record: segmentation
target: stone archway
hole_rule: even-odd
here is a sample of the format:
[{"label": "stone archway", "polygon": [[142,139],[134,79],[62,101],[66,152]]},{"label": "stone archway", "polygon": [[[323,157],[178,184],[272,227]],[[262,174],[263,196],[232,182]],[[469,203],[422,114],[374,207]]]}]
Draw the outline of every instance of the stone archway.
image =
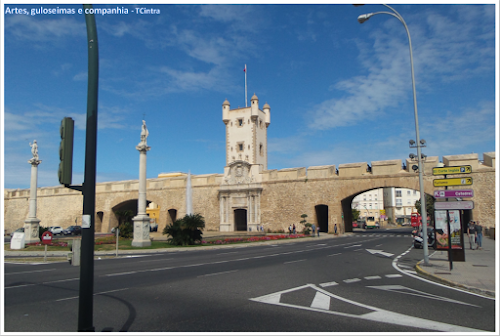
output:
[{"label": "stone archway", "polygon": [[316,221],[318,229],[321,232],[328,232],[329,217],[328,214],[328,206],[323,204],[319,204],[321,205],[316,205],[315,208]]},{"label": "stone archway", "polygon": [[245,209],[235,209],[234,211],[234,215],[235,231],[247,231],[247,210]]},{"label": "stone archway", "polygon": [[177,209],[170,209],[166,212],[168,213],[167,220],[167,225],[169,225],[176,221],[177,219]]}]

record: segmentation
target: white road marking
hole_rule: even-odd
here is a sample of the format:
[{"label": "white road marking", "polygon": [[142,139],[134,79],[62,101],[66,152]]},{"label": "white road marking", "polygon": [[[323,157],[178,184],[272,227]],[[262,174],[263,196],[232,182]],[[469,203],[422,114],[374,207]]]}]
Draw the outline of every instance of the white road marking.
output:
[{"label": "white road marking", "polygon": [[105,276],[109,276],[107,277],[116,276],[127,275],[137,273],[136,271],[131,271],[127,272],[115,273],[104,275]]},{"label": "white road marking", "polygon": [[169,260],[173,260],[173,258],[170,258],[166,259],[162,259],[146,260],[145,260],[138,261],[142,263],[147,262],[157,262]]},{"label": "white road marking", "polygon": [[22,287],[33,286],[37,284],[23,284],[25,285],[9,286],[3,288],[7,289],[18,288]]},{"label": "white road marking", "polygon": [[367,249],[365,250],[372,254],[380,254],[384,256],[389,257],[393,256],[394,254],[387,252],[382,251],[384,250],[377,250]]},{"label": "white road marking", "polygon": [[[331,293],[312,284],[309,284],[278,292],[255,298],[249,300],[256,302],[306,310],[353,318],[378,322],[400,325],[406,327],[411,327],[448,332],[485,332],[482,330],[474,329],[425,319],[401,314],[353,301]],[[325,309],[324,298],[318,299],[324,303],[320,304],[321,308],[301,306],[297,305],[284,303],[280,303],[281,294],[299,290],[308,287],[312,288],[326,296],[352,304],[373,311],[362,315],[351,314]]]},{"label": "white road marking", "polygon": [[[393,268],[394,268],[398,271],[406,275],[425,282],[438,286],[443,287],[476,296],[492,300],[496,300],[494,298],[476,293],[470,292],[459,288],[453,287],[436,282],[423,278],[413,271],[402,270],[398,265],[398,262],[399,258],[403,255],[400,255],[393,259],[392,264]],[[406,252],[409,252],[413,247],[412,245]],[[429,257],[433,256],[431,254]],[[437,252],[437,251],[433,253],[433,254]]]},{"label": "white road marking", "polygon": [[[100,295],[109,293],[114,292],[126,290],[129,288],[121,288],[123,289],[119,289],[107,291],[98,293],[94,293],[93,295]],[[66,298],[55,300],[56,302],[68,300],[79,298],[79,296],[77,296],[73,297]]]},{"label": "white road marking", "polygon": [[324,283],[319,284],[320,286],[324,288],[325,287],[333,286],[338,285],[338,283],[334,281],[330,282]]},{"label": "white road marking", "polygon": [[334,253],[336,254],[327,255],[329,256],[333,256],[343,254],[341,253]]},{"label": "white road marking", "polygon": [[230,252],[215,254],[218,255],[222,255],[231,254],[238,253],[238,251],[233,251],[235,252]]},{"label": "white road marking", "polygon": [[306,261],[306,259],[301,259],[303,260],[298,260],[294,261],[284,262],[284,264],[294,263],[304,261]]},{"label": "white road marking", "polygon": [[356,244],[358,245],[354,245],[343,247],[345,248],[349,248],[362,246],[362,244]]},{"label": "white road marking", "polygon": [[377,275],[373,276],[365,276],[364,279],[368,280],[372,280],[381,279],[381,277]]},{"label": "white road marking", "polygon": [[414,289],[399,285],[383,285],[381,286],[368,286],[366,287],[377,289],[395,292],[403,294],[411,295],[416,296],[432,299],[455,303],[469,306],[480,307],[480,306],[475,305],[463,302],[432,294],[424,292]]},{"label": "white road marking", "polygon": [[218,275],[232,273],[239,271],[237,270],[230,270],[232,271],[228,271],[213,273],[208,274],[197,276],[200,277],[205,277]]},{"label": "white road marking", "polygon": [[352,279],[348,279],[342,280],[346,283],[352,283],[361,281],[361,279],[357,278],[350,278]]},{"label": "white road marking", "polygon": [[72,278],[70,279],[65,279],[52,281],[46,282],[41,283],[43,284],[48,284],[57,283],[73,281],[80,280],[80,278]]},{"label": "white road marking", "polygon": [[318,291],[316,293],[312,303],[311,304],[311,308],[316,308],[320,309],[329,310],[330,306],[330,296],[324,294]]},{"label": "white road marking", "polygon": [[390,278],[398,278],[403,276],[400,274],[386,274],[385,277]]}]

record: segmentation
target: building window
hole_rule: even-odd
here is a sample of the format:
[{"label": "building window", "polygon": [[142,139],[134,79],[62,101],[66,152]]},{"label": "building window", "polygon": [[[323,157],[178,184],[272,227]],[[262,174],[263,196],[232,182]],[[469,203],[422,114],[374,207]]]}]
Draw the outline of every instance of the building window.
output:
[{"label": "building window", "polygon": [[237,152],[243,152],[244,148],[244,142],[239,142],[241,143],[237,143]]},{"label": "building window", "polygon": [[263,146],[261,143],[259,147],[259,152],[260,156],[263,156]]},{"label": "building window", "polygon": [[241,126],[239,127],[243,126],[243,119],[238,119],[237,122],[238,126]]},{"label": "building window", "polygon": [[401,207],[402,205],[402,200],[400,199],[396,199],[396,205],[397,207]]},{"label": "building window", "polygon": [[397,190],[395,191],[396,197],[402,197],[402,191],[401,190]]},{"label": "building window", "polygon": [[407,192],[408,197],[409,196],[411,195],[411,191],[409,189]]}]

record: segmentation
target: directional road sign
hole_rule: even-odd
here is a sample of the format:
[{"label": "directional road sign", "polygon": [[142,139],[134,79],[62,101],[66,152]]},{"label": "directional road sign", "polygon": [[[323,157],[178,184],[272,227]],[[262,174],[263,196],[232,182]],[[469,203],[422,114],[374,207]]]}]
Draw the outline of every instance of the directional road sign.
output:
[{"label": "directional road sign", "polygon": [[463,178],[459,178],[439,179],[435,179],[432,184],[436,187],[451,186],[453,186],[472,185],[473,179],[470,177],[467,177]]},{"label": "directional road sign", "polygon": [[433,175],[437,175],[458,174],[467,174],[472,173],[472,167],[469,165],[465,165],[463,166],[440,167],[437,167],[433,168]]},{"label": "directional road sign", "polygon": [[450,202],[435,202],[434,205],[434,209],[437,210],[469,210],[474,209],[474,202],[472,201],[452,201]]},{"label": "directional road sign", "polygon": [[462,198],[473,197],[474,193],[472,189],[466,189],[468,190],[463,189],[465,190],[435,190],[434,193],[434,197],[437,198]]}]

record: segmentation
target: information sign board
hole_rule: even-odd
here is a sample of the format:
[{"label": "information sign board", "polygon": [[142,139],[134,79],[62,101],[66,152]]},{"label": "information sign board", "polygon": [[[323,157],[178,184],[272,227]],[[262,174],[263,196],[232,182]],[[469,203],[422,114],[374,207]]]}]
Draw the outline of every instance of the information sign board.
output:
[{"label": "information sign board", "polygon": [[461,166],[441,167],[434,167],[433,170],[433,175],[463,174],[467,174],[472,173],[472,167],[469,165],[463,165],[465,166]]},{"label": "information sign board", "polygon": [[472,177],[466,177],[464,178],[459,178],[439,179],[435,179],[432,184],[436,187],[451,186],[472,185],[473,181]]},{"label": "information sign board", "polygon": [[472,189],[465,189],[463,190],[435,190],[434,193],[434,197],[437,198],[462,198],[473,197],[474,193]]},{"label": "information sign board", "polygon": [[472,201],[453,201],[449,202],[435,202],[433,207],[437,210],[470,210],[474,208],[474,202]]}]

